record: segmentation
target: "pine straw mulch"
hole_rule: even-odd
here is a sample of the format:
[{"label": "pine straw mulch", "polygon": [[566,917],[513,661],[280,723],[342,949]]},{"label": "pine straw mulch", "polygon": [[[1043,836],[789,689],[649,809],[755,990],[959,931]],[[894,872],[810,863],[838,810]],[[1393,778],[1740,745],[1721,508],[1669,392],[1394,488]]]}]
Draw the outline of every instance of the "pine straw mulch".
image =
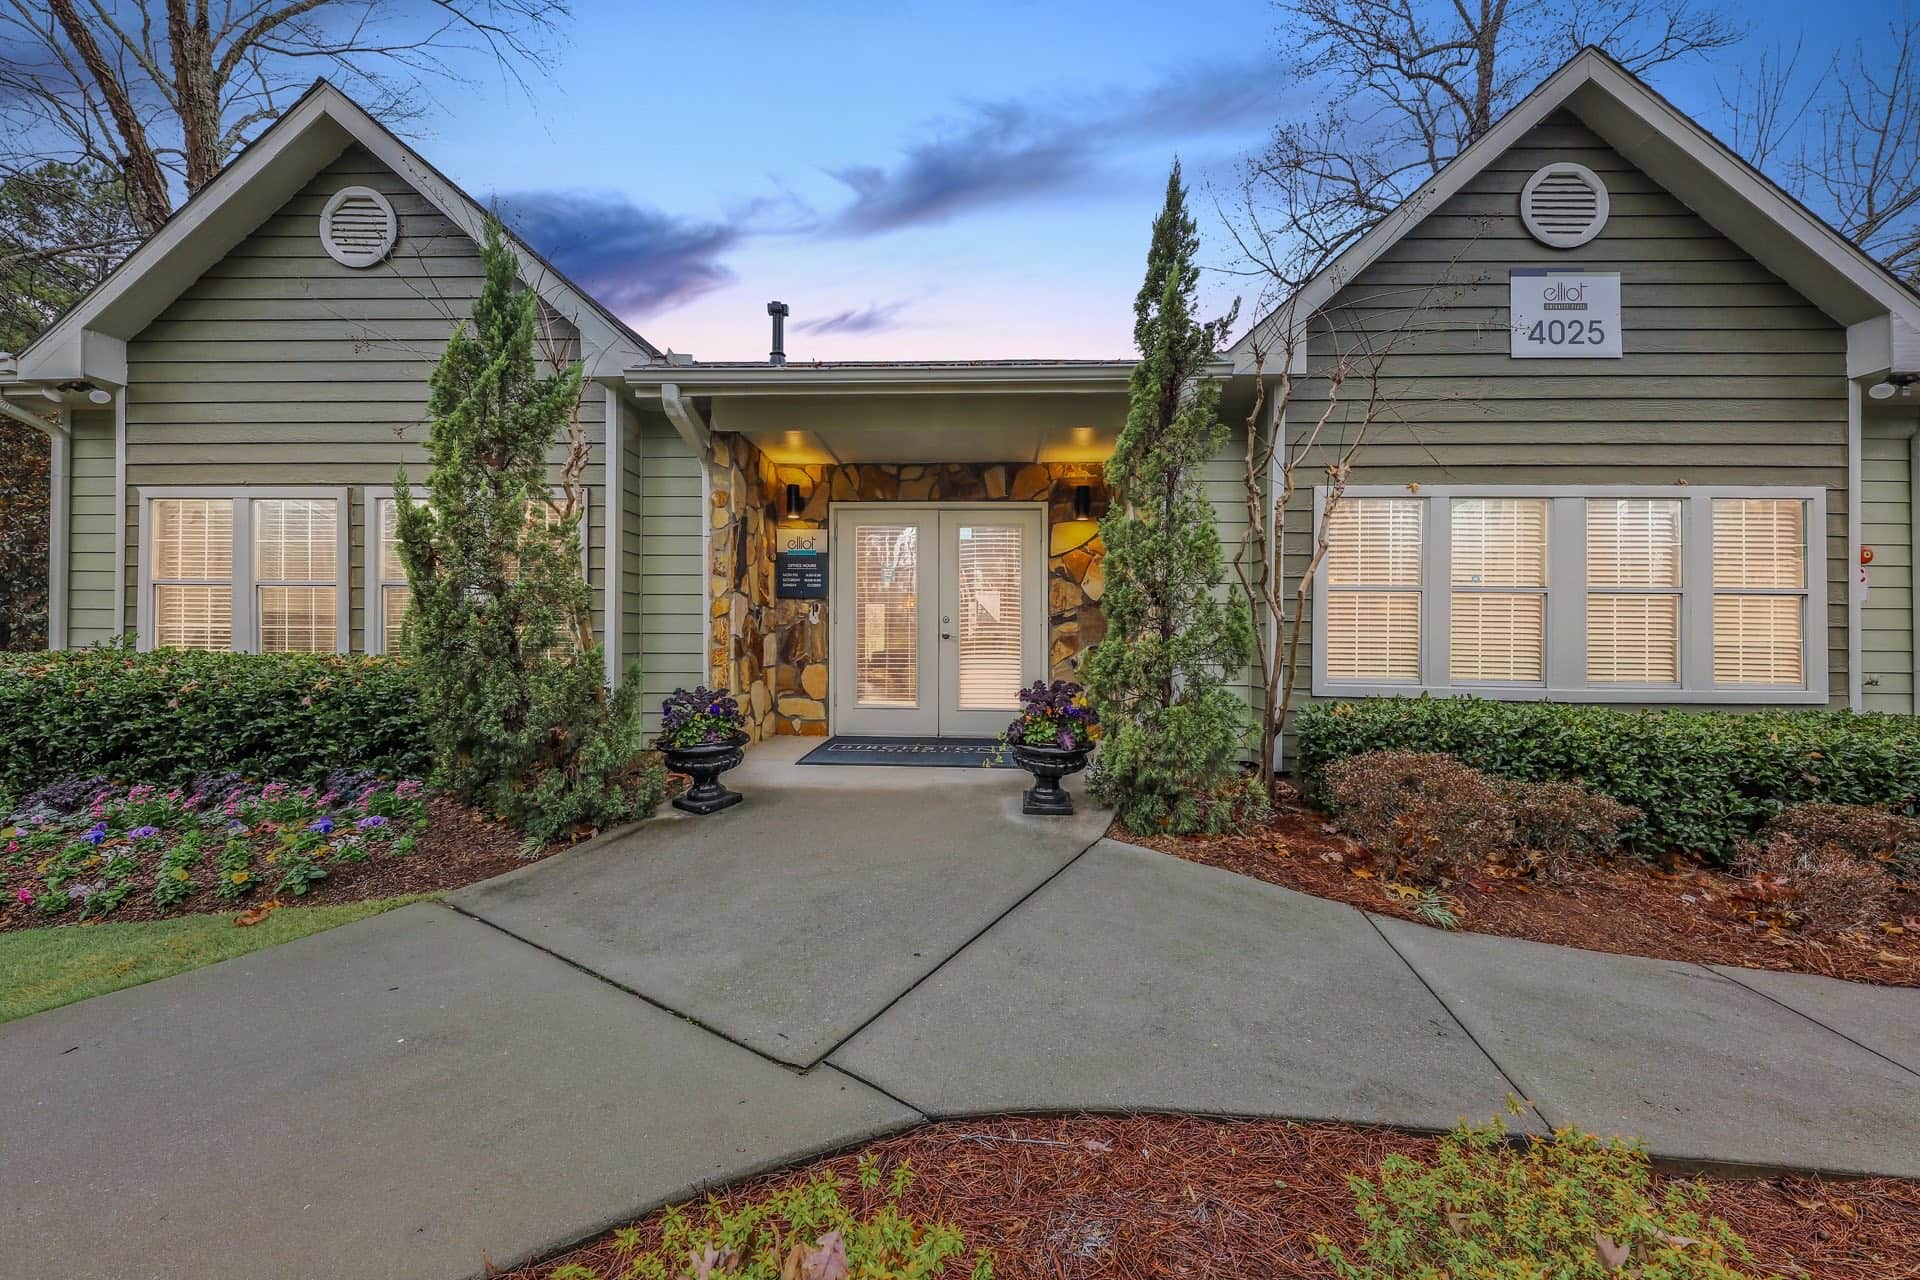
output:
[{"label": "pine straw mulch", "polygon": [[[101,923],[150,921],[193,914],[244,914],[274,900],[281,906],[319,906],[452,890],[508,872],[569,847],[562,842],[525,856],[520,852],[524,836],[512,827],[441,794],[428,799],[429,821],[411,853],[399,857],[383,851],[361,863],[326,863],[328,874],[302,895],[277,897],[264,889],[235,900],[223,900],[206,890],[165,909],[153,903],[151,872],[141,874],[135,891]],[[10,900],[0,901],[0,932],[60,925],[84,927],[86,922],[50,917]]]},{"label": "pine straw mulch", "polygon": [[[1360,1238],[1346,1177],[1372,1173],[1387,1154],[1431,1155],[1433,1138],[1336,1124],[1210,1120],[1186,1116],[1077,1116],[938,1122],[830,1158],[747,1181],[720,1193],[731,1206],[827,1172],[842,1179],[849,1205],[861,1210],[877,1205],[879,1193],[860,1192],[854,1179],[857,1158],[870,1153],[888,1167],[909,1159],[916,1176],[901,1205],[916,1218],[946,1220],[961,1231],[970,1247],[992,1250],[996,1280],[1136,1280],[1183,1277],[1229,1280],[1332,1276],[1313,1250],[1319,1232],[1348,1247]],[[1706,1211],[1722,1217],[1746,1240],[1763,1273],[1837,1280],[1892,1280],[1920,1276],[1920,1184],[1887,1178],[1843,1182],[1796,1177],[1760,1180],[1705,1179],[1713,1194]],[[610,1233],[559,1257],[506,1274],[509,1280],[542,1280],[563,1262],[593,1267],[607,1280],[620,1276]],[[658,1213],[640,1221],[647,1245],[658,1243]],[[964,1277],[966,1264],[950,1262],[946,1276]]]},{"label": "pine straw mulch", "polygon": [[[1621,859],[1585,867],[1551,884],[1488,866],[1444,890],[1461,929],[1627,955],[1807,973],[1884,985],[1920,986],[1920,892],[1899,893],[1888,921],[1875,932],[1816,937],[1774,927],[1759,917],[1738,878],[1672,860],[1666,865]],[[1340,833],[1320,813],[1295,802],[1280,804],[1271,820],[1244,835],[1214,837],[1136,836],[1115,823],[1109,836],[1377,913],[1422,923],[1410,903],[1388,887],[1378,859],[1360,843]]]}]

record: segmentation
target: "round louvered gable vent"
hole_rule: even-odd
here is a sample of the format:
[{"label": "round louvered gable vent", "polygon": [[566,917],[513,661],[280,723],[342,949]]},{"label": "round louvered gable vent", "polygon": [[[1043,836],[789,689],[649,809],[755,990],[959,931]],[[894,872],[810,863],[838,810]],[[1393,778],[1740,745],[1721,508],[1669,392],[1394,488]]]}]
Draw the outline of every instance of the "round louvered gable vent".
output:
[{"label": "round louvered gable vent", "polygon": [[1526,183],[1521,196],[1521,215],[1528,232],[1541,242],[1557,248],[1573,248],[1593,240],[1605,226],[1609,211],[1609,196],[1603,183],[1590,169],[1575,163],[1555,163],[1538,170]]},{"label": "round louvered gable vent", "polygon": [[354,186],[343,189],[330,198],[323,209],[320,220],[321,239],[330,257],[346,266],[358,268],[371,266],[383,260],[392,249],[397,238],[397,219],[392,205],[382,194],[367,187]]}]

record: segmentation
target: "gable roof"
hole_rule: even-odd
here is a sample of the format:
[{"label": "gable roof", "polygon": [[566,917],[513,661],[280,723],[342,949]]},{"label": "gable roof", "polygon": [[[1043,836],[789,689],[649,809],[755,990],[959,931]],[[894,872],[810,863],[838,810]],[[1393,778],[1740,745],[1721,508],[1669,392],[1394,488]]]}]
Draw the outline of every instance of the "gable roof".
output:
[{"label": "gable roof", "polygon": [[1238,372],[1252,372],[1256,338],[1277,350],[1274,327],[1284,316],[1301,325],[1344,286],[1556,110],[1569,110],[1600,138],[1835,321],[1849,327],[1849,374],[1856,376],[1888,368],[1903,334],[1920,333],[1920,297],[1896,276],[1603,51],[1590,46],[1576,54],[1470,145],[1290,298],[1251,327],[1230,349]]},{"label": "gable roof", "polygon": [[[322,78],[81,300],[15,358],[19,381],[95,380],[119,386],[127,382],[125,344],[348,147],[357,142],[410,184],[424,199],[478,244],[483,238],[487,210],[337,88]],[[589,377],[615,374],[635,364],[661,358],[659,351],[510,232],[506,240],[520,262],[519,276],[550,308],[579,329]]]}]

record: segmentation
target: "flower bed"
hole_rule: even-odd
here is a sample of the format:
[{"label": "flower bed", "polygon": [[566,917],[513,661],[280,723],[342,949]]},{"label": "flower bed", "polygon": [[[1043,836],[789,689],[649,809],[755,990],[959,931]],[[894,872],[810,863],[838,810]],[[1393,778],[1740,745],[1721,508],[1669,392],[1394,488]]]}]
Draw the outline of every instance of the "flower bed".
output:
[{"label": "flower bed", "polygon": [[[1182,1276],[1228,1280],[1274,1277],[1332,1280],[1338,1273],[1323,1251],[1328,1244],[1353,1254],[1368,1239],[1350,1178],[1378,1179],[1394,1157],[1440,1168],[1447,1140],[1361,1126],[1170,1116],[1079,1116],[964,1119],[931,1124],[847,1152],[719,1190],[711,1202],[663,1210],[544,1262],[508,1273],[502,1280],[582,1280],[658,1273],[632,1270],[633,1260],[664,1241],[670,1222],[734,1212],[830,1178],[838,1183],[854,1209],[869,1212],[887,1200],[883,1189],[862,1184],[863,1168],[909,1166],[916,1175],[896,1199],[901,1214],[950,1223],[973,1249],[991,1251],[993,1280],[1158,1280]],[[1920,1273],[1920,1185],[1888,1178],[1847,1181],[1704,1177],[1695,1184],[1706,1197],[1693,1210],[1724,1220],[1754,1254],[1751,1274],[1808,1276],[1828,1280],[1877,1280]],[[1695,1275],[1694,1271],[1640,1269],[1637,1262],[1609,1272],[1592,1252],[1584,1270],[1501,1270],[1500,1275]],[[1664,1200],[1682,1181],[1655,1172],[1645,1196]],[[930,1275],[944,1280],[967,1280],[969,1259],[962,1255]],[[736,1275],[730,1270],[689,1268],[691,1274]],[[1518,1176],[1507,1189],[1526,1191]]]},{"label": "flower bed", "polygon": [[316,787],[248,783],[232,775],[206,776],[185,787],[117,786],[102,778],[73,779],[48,787],[15,804],[0,835],[0,888],[11,927],[105,919],[119,914],[162,915],[221,909],[254,897],[305,897],[320,881],[360,864],[409,858],[430,826],[427,794],[419,780],[383,781],[363,772],[337,772]]}]

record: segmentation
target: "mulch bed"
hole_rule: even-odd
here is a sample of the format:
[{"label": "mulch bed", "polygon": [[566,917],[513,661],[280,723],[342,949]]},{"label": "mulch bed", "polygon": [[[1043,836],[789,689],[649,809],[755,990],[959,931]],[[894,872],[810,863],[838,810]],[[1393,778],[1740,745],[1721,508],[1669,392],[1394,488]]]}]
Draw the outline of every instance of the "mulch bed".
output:
[{"label": "mulch bed", "polygon": [[[1431,1155],[1432,1138],[1342,1125],[1146,1116],[1081,1116],[938,1122],[842,1155],[745,1182],[722,1193],[721,1199],[735,1205],[826,1171],[843,1179],[849,1204],[863,1211],[877,1203],[878,1193],[860,1193],[853,1177],[860,1154],[876,1155],[887,1167],[909,1159],[916,1176],[902,1203],[907,1213],[954,1224],[972,1247],[992,1250],[997,1280],[1330,1277],[1311,1244],[1319,1232],[1348,1247],[1360,1238],[1346,1176],[1373,1173],[1386,1154]],[[1890,1178],[1840,1182],[1807,1177],[1759,1180],[1707,1179],[1713,1196],[1705,1211],[1724,1218],[1747,1242],[1764,1274],[1818,1277],[1822,1280],[1883,1280],[1920,1275],[1920,1184]],[[557,1258],[507,1274],[511,1280],[544,1280],[560,1263],[577,1263],[616,1277],[611,1233]],[[640,1223],[649,1244],[657,1240],[657,1213]],[[965,1276],[965,1264],[949,1264],[947,1277]]]},{"label": "mulch bed", "polygon": [[[1445,889],[1462,929],[1620,954],[1806,973],[1888,985],[1920,986],[1920,893],[1899,893],[1888,921],[1876,932],[1815,937],[1770,926],[1745,898],[1741,879],[1685,864],[1666,865],[1624,859],[1587,867],[1555,882],[1515,878],[1491,867]],[[1410,904],[1387,888],[1378,862],[1364,846],[1334,830],[1321,814],[1298,804],[1285,804],[1265,825],[1243,835],[1219,837],[1138,836],[1114,824],[1109,833],[1115,838],[1382,914],[1420,922]]]},{"label": "mulch bed", "polygon": [[[277,899],[282,906],[318,906],[451,890],[502,874],[567,848],[565,844],[553,844],[536,854],[521,855],[522,835],[514,828],[438,794],[428,799],[429,823],[410,855],[394,856],[383,852],[360,863],[328,863],[328,875],[300,896],[283,895]],[[191,914],[241,914],[275,897],[265,888],[229,902],[203,891],[169,909],[156,906],[151,897],[151,876],[143,876],[139,887],[105,922],[149,921]],[[11,901],[0,902],[0,932],[81,922],[55,919]]]}]

